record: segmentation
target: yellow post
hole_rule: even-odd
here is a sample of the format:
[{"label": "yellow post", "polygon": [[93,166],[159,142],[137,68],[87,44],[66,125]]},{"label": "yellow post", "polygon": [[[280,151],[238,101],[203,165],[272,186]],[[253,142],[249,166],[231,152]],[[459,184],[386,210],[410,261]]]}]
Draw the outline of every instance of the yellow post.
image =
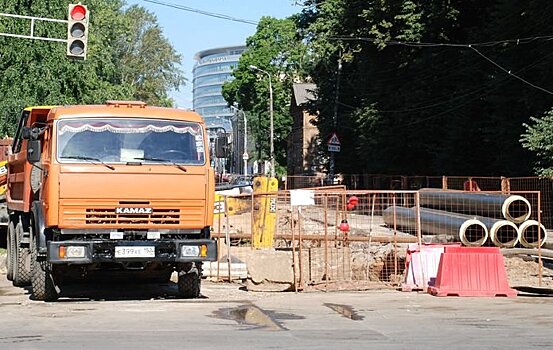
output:
[{"label": "yellow post", "polygon": [[254,201],[252,210],[254,222],[253,227],[253,240],[252,244],[254,248],[269,248],[273,247],[273,240],[276,227],[277,194],[278,188],[278,181],[276,178],[260,177],[255,177],[253,181]]},{"label": "yellow post", "polygon": [[224,216],[225,212],[225,196],[220,194],[216,192],[215,194],[214,209],[214,219],[216,219],[220,216]]}]

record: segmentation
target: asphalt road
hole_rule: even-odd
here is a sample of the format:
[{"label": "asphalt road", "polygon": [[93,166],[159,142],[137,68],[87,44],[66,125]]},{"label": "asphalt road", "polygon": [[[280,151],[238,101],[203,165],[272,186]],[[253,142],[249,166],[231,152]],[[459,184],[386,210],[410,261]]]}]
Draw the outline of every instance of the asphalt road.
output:
[{"label": "asphalt road", "polygon": [[425,294],[392,291],[281,293],[254,293],[241,290],[239,284],[217,284],[204,281],[202,288],[202,298],[193,300],[176,300],[176,285],[172,283],[163,285],[116,283],[109,284],[93,283],[74,286],[65,290],[63,299],[53,303],[30,301],[28,290],[12,287],[4,275],[0,275],[0,349],[206,349],[368,349],[553,349],[553,297],[520,296],[516,298],[483,298],[435,297]]}]

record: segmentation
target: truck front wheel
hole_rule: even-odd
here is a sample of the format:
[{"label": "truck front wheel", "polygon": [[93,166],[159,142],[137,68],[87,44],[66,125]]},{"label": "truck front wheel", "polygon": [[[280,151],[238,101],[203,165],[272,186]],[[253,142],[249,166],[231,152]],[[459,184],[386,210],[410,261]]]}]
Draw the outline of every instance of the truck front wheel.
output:
[{"label": "truck front wheel", "polygon": [[34,236],[31,239],[31,248],[32,256],[31,263],[32,267],[31,272],[31,276],[32,292],[31,297],[33,300],[50,301],[54,301],[58,299],[58,294],[51,271],[51,265],[45,260],[38,260],[38,253],[36,245],[34,242]]},{"label": "truck front wheel", "polygon": [[12,263],[13,279],[12,281],[14,286],[20,287],[29,285],[31,283],[30,260],[30,253],[29,248],[23,246],[24,235],[23,226],[20,221],[15,227],[15,231],[13,237],[11,238],[15,240],[15,248],[13,252],[12,251],[13,256]]},{"label": "truck front wheel", "polygon": [[199,266],[193,265],[189,271],[179,271],[178,276],[178,291],[179,297],[184,298],[198,298],[200,294],[201,278],[201,269]]}]

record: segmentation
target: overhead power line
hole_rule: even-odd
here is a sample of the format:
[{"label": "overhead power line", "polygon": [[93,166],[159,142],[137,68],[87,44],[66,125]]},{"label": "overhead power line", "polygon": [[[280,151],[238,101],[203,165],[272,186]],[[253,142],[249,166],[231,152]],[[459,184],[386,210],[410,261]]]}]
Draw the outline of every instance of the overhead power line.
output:
[{"label": "overhead power line", "polygon": [[553,95],[553,92],[550,91],[546,89],[536,85],[526,80],[511,72],[511,70],[508,70],[503,67],[486,56],[479,51],[474,47],[469,47],[476,52],[479,55],[497,67],[504,72],[513,77],[534,88],[544,92],[548,94]]},{"label": "overhead power line", "polygon": [[381,40],[365,37],[331,37],[330,40],[358,41],[362,41],[374,43],[381,43],[389,45],[397,45],[419,47],[463,47],[467,48],[471,47],[484,47],[505,44],[514,44],[518,45],[530,43],[534,41],[546,41],[553,40],[553,35],[546,35],[542,36],[538,36],[522,38],[500,40],[494,41],[474,43],[469,43],[465,44],[461,43],[444,43],[422,42],[401,41],[393,40]]},{"label": "overhead power line", "polygon": [[[400,41],[388,40],[390,41],[382,41],[382,43],[390,45],[398,45],[416,47],[449,47],[468,48],[474,51],[480,56],[507,74],[532,87],[548,94],[553,95],[553,92],[532,83],[513,73],[488,57],[481,53],[476,47],[486,47],[504,44],[514,44],[518,45],[525,44],[535,41],[548,41],[553,40],[552,34],[547,36],[539,36],[516,39],[511,39],[495,41],[467,44],[443,43],[418,42]],[[376,39],[361,37],[333,37],[329,39],[349,41],[353,40],[362,41],[374,43],[381,42]]]},{"label": "overhead power line", "polygon": [[[402,110],[384,110],[378,109],[378,113],[401,113],[415,111],[420,111],[432,108],[439,105],[443,105],[469,96],[479,92],[485,91],[486,94],[498,89],[501,83],[508,79],[510,77],[505,77],[497,81],[480,87],[475,90],[469,91],[466,93],[447,100],[443,100],[440,102],[414,108],[410,108]],[[435,118],[456,110],[481,97],[481,95],[477,95],[465,101],[446,110],[403,125],[405,126],[409,126],[421,123]],[[516,73],[520,73],[542,63],[553,56],[553,52],[518,70]],[[360,106],[353,106],[338,101],[338,104],[352,109],[356,109]]]},{"label": "overhead power line", "polygon": [[253,25],[257,25],[258,22],[251,20],[244,19],[238,18],[223,14],[211,12],[193,8],[186,6],[170,3],[154,0],[143,0],[146,2],[168,7],[199,14],[211,17],[242,23]]}]

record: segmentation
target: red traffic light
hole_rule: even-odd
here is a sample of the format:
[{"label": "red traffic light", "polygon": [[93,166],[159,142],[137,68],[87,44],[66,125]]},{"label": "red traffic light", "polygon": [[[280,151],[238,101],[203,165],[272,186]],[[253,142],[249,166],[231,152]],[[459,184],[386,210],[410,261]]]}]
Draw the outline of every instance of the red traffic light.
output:
[{"label": "red traffic light", "polygon": [[67,34],[67,56],[70,57],[80,59],[86,59],[88,34],[88,29],[89,15],[87,5],[77,4],[68,4],[68,19],[67,23],[68,27]]},{"label": "red traffic light", "polygon": [[85,6],[78,4],[73,7],[70,12],[71,19],[78,21],[79,21],[83,20],[86,16],[87,12],[87,10],[85,7]]}]

